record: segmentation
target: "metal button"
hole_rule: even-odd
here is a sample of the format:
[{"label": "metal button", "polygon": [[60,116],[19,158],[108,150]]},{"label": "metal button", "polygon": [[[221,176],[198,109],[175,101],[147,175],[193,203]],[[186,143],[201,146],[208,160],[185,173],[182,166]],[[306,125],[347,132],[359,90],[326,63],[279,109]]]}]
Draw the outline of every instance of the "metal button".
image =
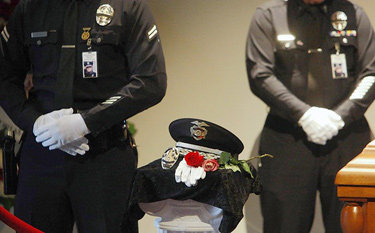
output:
[{"label": "metal button", "polygon": [[97,38],[97,43],[101,43],[102,39],[101,38]]},{"label": "metal button", "polygon": [[348,39],[347,38],[343,38],[343,43],[346,43],[344,44],[348,43]]},{"label": "metal button", "polygon": [[42,44],[41,40],[38,40],[37,43],[37,45],[41,45]]},{"label": "metal button", "polygon": [[297,40],[296,44],[299,46],[303,46],[304,44],[301,40]]}]

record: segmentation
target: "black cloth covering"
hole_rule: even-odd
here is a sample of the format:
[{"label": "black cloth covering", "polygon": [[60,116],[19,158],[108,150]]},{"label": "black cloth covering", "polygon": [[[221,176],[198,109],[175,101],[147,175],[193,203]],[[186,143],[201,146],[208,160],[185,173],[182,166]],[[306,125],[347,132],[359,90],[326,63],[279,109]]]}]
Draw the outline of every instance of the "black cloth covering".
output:
[{"label": "black cloth covering", "polygon": [[137,221],[146,214],[139,208],[138,203],[149,203],[167,199],[182,200],[190,199],[217,207],[223,209],[223,217],[219,229],[220,233],[228,233],[234,230],[243,217],[243,206],[251,193],[259,194],[262,188],[255,168],[249,163],[254,179],[247,173],[243,171],[239,172],[234,172],[229,169],[220,169],[216,171],[207,172],[204,180],[198,180],[197,186],[188,187],[183,183],[177,183],[174,178],[175,170],[183,157],[180,156],[179,161],[170,169],[166,170],[161,168],[161,159],[156,160],[145,166],[137,169],[129,204],[129,210],[123,219],[122,228],[123,232],[128,233],[138,233],[138,226]]}]

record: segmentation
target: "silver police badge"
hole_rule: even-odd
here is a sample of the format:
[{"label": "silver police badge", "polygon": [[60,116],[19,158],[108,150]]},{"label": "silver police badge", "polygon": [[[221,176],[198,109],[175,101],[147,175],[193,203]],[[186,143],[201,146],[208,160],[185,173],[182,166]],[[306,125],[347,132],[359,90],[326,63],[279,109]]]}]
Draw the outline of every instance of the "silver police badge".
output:
[{"label": "silver police badge", "polygon": [[195,125],[190,128],[191,136],[196,140],[200,140],[205,139],[206,136],[208,132],[206,128],[203,127],[209,127],[209,125],[204,122],[203,122],[193,121],[195,122],[190,122]]},{"label": "silver police badge", "polygon": [[111,21],[114,15],[114,11],[113,7],[108,4],[104,4],[98,7],[96,14],[96,21],[100,26],[104,26],[108,25]]},{"label": "silver police badge", "polygon": [[161,164],[162,168],[164,169],[168,169],[172,168],[175,163],[177,162],[179,155],[179,150],[177,148],[173,147],[174,148],[170,148],[162,155]]},{"label": "silver police badge", "polygon": [[331,21],[332,25],[335,30],[341,31],[345,29],[347,25],[347,16],[344,12],[340,11],[337,11],[333,13],[331,17]]}]

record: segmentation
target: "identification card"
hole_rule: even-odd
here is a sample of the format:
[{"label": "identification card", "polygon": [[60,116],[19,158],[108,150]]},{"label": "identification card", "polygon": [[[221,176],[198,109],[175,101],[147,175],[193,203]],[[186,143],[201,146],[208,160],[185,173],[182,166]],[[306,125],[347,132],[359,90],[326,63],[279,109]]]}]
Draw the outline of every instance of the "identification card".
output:
[{"label": "identification card", "polygon": [[347,67],[346,58],[345,54],[331,54],[331,61],[332,75],[333,79],[335,79],[348,78],[348,74]]},{"label": "identification card", "polygon": [[98,76],[98,69],[97,56],[97,52],[95,51],[90,51],[88,52],[83,52],[82,55],[82,66],[83,78],[97,78]]}]

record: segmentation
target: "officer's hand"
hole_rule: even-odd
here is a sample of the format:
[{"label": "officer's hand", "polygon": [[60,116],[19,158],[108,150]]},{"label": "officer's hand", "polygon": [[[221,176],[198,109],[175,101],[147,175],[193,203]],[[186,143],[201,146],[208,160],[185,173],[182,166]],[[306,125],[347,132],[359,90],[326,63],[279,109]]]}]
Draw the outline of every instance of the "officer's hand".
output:
[{"label": "officer's hand", "polygon": [[303,129],[307,135],[309,141],[316,143],[316,144],[325,145],[327,141],[331,139],[338,134],[338,132],[344,125],[344,123],[339,115],[332,111],[324,108],[312,107],[301,117],[298,123]]},{"label": "officer's hand", "polygon": [[51,124],[51,123],[60,118],[63,116],[70,115],[73,113],[73,109],[60,109],[62,110],[58,110],[39,116],[41,117],[38,117],[34,124],[33,128],[33,132],[36,137],[37,135],[37,131],[39,135],[41,131],[41,128],[45,128],[44,126]]},{"label": "officer's hand", "polygon": [[69,115],[66,115],[43,126],[38,129],[33,133],[37,136],[36,139],[37,142],[41,142],[44,147],[49,147],[50,150],[56,149],[60,147],[85,136],[89,131],[81,115],[79,114],[73,114]]},{"label": "officer's hand", "polygon": [[89,151],[88,139],[86,137],[82,137],[82,138],[76,140],[66,145],[61,146],[59,149],[73,156],[77,155],[78,154],[83,155],[88,151]]},{"label": "officer's hand", "polygon": [[326,109],[326,112],[329,119],[337,126],[338,130],[342,129],[345,125],[345,123],[341,117],[340,115],[339,115],[335,112],[331,110]]}]

